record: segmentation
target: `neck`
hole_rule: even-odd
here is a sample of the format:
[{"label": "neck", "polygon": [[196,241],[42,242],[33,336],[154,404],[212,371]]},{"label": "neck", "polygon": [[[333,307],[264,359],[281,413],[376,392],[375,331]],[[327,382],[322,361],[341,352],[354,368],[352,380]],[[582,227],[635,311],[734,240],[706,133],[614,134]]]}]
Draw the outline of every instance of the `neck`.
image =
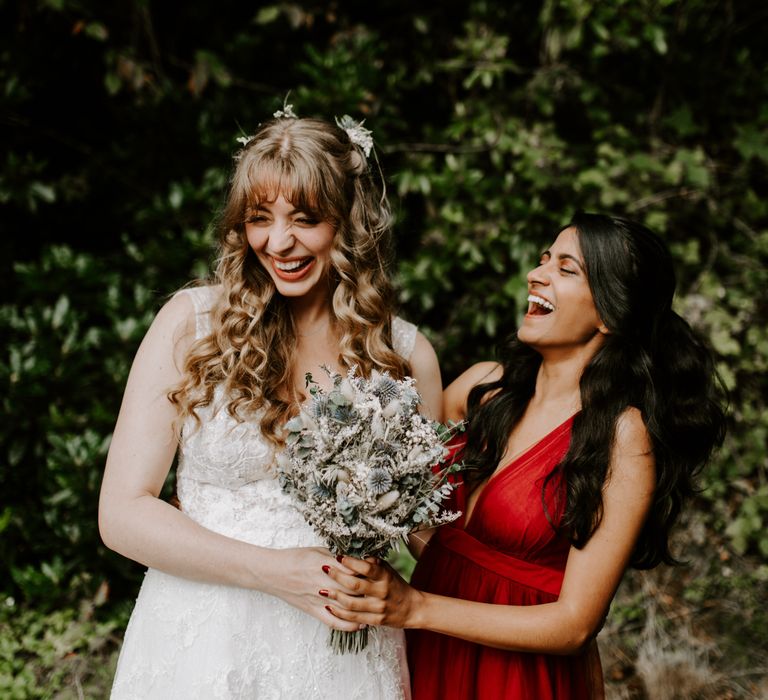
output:
[{"label": "neck", "polygon": [[584,369],[591,359],[595,352],[563,352],[561,353],[545,353],[538,371],[534,395],[531,400],[534,405],[542,406],[557,407],[556,411],[561,411],[570,415],[581,409],[580,380]]},{"label": "neck", "polygon": [[312,300],[303,297],[291,300],[291,311],[296,329],[297,335],[300,337],[317,334],[330,326],[331,314],[330,303],[328,299]]}]

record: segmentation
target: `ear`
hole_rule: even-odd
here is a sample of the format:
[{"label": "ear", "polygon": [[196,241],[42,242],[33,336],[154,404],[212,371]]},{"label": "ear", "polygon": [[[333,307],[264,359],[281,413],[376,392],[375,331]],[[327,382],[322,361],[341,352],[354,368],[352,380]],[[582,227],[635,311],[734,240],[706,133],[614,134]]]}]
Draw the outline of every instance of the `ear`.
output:
[{"label": "ear", "polygon": [[597,329],[598,332],[604,335],[608,335],[610,334],[610,330],[601,322]]}]

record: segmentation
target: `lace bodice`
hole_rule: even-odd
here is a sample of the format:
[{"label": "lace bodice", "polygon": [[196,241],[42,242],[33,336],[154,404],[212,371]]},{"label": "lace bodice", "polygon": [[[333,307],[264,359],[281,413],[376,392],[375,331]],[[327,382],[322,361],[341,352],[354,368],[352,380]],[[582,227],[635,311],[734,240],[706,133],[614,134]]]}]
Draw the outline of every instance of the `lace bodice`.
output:
[{"label": "lace bodice", "polygon": [[[189,418],[183,427],[179,463],[177,473],[179,481],[190,480],[235,489],[258,480],[271,477],[274,460],[274,449],[261,435],[258,424],[253,421],[238,422],[226,410],[226,399],[220,387],[215,392],[212,404],[198,409],[200,424]],[[198,340],[210,332],[210,311],[213,305],[217,288],[209,286],[183,290],[180,294],[188,295],[193,303],[196,315],[195,334]],[[413,350],[417,328],[396,316],[393,320],[393,347],[396,352],[407,359]]]}]

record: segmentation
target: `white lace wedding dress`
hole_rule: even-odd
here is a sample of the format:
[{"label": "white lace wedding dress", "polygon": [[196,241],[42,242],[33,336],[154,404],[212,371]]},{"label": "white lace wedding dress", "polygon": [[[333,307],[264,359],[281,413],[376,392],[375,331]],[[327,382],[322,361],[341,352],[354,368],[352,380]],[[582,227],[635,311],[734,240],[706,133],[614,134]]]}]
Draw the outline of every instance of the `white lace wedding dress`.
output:
[{"label": "white lace wedding dress", "polygon": [[[215,700],[273,699],[296,700],[391,700],[410,697],[403,631],[386,628],[375,629],[365,650],[358,654],[334,655],[328,645],[329,627],[275,597],[257,591],[184,579],[148,569],[126,632],[112,691],[112,700]],[[260,546],[279,548],[323,545],[272,477],[273,452],[254,423],[238,423],[220,408],[223,398],[219,393],[213,406],[199,410],[203,425],[195,431],[190,424],[182,435],[177,477],[178,496],[184,513],[210,530]],[[179,292],[191,295],[197,314],[197,338],[208,333],[213,288],[203,287]],[[393,325],[394,349],[407,358],[415,342],[416,327],[397,318]]]}]

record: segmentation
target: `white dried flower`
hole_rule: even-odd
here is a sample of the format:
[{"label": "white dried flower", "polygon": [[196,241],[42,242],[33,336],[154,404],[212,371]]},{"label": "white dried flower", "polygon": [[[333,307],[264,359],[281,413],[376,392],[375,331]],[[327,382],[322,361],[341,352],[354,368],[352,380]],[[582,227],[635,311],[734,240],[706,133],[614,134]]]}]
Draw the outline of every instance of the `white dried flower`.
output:
[{"label": "white dried flower", "polygon": [[372,132],[363,127],[363,121],[358,122],[348,115],[345,115],[340,118],[336,118],[336,124],[347,133],[351,142],[360,147],[363,151],[366,157],[369,157],[373,146]]},{"label": "white dried flower", "polygon": [[275,118],[298,119],[298,115],[294,112],[292,104],[284,103],[283,108],[278,110],[273,113],[273,117]]},{"label": "white dried flower", "polygon": [[341,394],[351,402],[352,402],[356,399],[354,387],[347,377],[341,381],[339,386],[339,390]]},{"label": "white dried flower", "polygon": [[400,499],[400,492],[396,490],[392,490],[378,498],[375,506],[372,511],[374,513],[379,513],[385,511],[394,505]]},{"label": "white dried flower", "polygon": [[391,418],[398,414],[402,412],[402,405],[399,400],[395,399],[387,404],[382,411],[382,416],[386,419]]}]

